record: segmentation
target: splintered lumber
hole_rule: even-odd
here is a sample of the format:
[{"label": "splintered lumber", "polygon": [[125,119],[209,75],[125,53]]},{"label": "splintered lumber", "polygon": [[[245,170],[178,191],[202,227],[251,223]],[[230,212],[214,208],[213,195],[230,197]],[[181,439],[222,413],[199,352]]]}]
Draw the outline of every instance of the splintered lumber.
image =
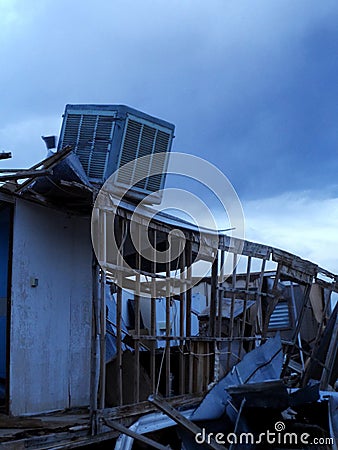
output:
[{"label": "splintered lumber", "polygon": [[[194,436],[198,434],[202,433],[202,431],[196,424],[192,422],[175,409],[161,397],[157,395],[151,395],[147,400],[152,403],[161,411],[169,417],[174,421],[181,427],[190,433]],[[215,450],[223,450],[226,448],[216,443],[214,439],[210,438],[210,440],[205,440],[204,445],[208,447]]]},{"label": "splintered lumber", "polygon": [[29,178],[30,179],[45,175],[51,174],[50,170],[34,170],[36,171],[28,170],[22,170],[22,171],[15,173],[0,176],[0,181],[16,180]]},{"label": "splintered lumber", "polygon": [[150,446],[157,449],[162,450],[171,450],[171,447],[162,445],[154,440],[144,436],[138,433],[133,431],[119,423],[120,422],[109,420],[104,420],[105,424],[109,427],[114,429],[122,433]]},{"label": "splintered lumber", "polygon": [[[37,171],[35,172],[41,174],[42,170],[47,170],[47,171],[56,165],[56,163],[60,162],[67,157],[70,152],[71,152],[72,148],[71,146],[66,146],[66,147],[43,160],[26,170],[33,171]],[[32,181],[31,177],[27,180],[23,182],[17,190],[16,192],[19,193],[23,191],[26,187],[30,185]],[[40,167],[42,167],[42,169],[36,170]]]}]

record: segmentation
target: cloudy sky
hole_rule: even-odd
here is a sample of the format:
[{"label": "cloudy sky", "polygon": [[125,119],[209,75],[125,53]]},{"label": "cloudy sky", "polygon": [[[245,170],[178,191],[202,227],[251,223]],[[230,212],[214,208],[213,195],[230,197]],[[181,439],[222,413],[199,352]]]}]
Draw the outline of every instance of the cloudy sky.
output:
[{"label": "cloudy sky", "polygon": [[319,1],[315,0],[212,0],[208,2],[197,0],[97,0],[93,1],[67,0],[0,0],[0,51],[1,57],[0,150],[12,151],[14,157],[2,166],[27,167],[46,156],[40,136],[59,133],[64,106],[68,103],[120,103],[130,105],[176,124],[175,151],[183,151],[206,158],[224,172],[235,188],[242,202],[246,219],[247,238],[281,247],[310,259],[338,273],[338,238],[337,227],[338,211],[338,42],[338,3],[334,0]]}]

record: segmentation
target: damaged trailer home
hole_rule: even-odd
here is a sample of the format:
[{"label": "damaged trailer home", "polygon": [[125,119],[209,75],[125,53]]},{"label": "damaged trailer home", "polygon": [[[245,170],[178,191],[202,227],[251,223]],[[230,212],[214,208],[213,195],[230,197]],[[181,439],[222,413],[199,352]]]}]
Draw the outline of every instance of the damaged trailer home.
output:
[{"label": "damaged trailer home", "polygon": [[[156,192],[164,188],[165,176],[145,178],[144,184],[135,187],[131,178],[118,181],[133,186],[123,200],[114,205],[110,191],[99,190],[115,170],[144,154],[164,153],[161,170],[165,173],[174,130],[172,125],[122,106],[67,105],[57,151],[30,169],[2,173],[0,195],[1,256],[3,268],[1,278],[1,390],[0,443],[5,448],[73,448],[114,440],[116,449],[131,449],[133,444],[157,448],[220,448],[214,439],[196,446],[195,436],[206,428],[229,433],[261,431],[253,418],[263,414],[270,426],[280,420],[296,430],[307,430],[312,436],[336,437],[338,401],[334,390],[338,374],[337,336],[338,330],[336,296],[338,289],[338,276],[313,263],[276,248],[230,237],[224,233],[204,232],[202,238],[199,227],[162,212],[148,218],[149,206],[134,215],[137,202],[149,193],[153,204],[162,201]],[[197,278],[195,266],[202,262],[209,270],[209,275]],[[178,252],[166,261],[159,256],[168,250]],[[111,241],[109,231],[113,230],[116,242]],[[230,262],[230,271],[225,269],[225,261]]]}]

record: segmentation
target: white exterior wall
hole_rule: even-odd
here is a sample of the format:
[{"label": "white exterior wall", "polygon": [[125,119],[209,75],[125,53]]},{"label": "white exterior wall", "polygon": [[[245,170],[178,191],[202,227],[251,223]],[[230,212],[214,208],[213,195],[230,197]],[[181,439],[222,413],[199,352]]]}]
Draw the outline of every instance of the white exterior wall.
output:
[{"label": "white exterior wall", "polygon": [[[14,415],[29,414],[72,407],[89,405],[90,387],[90,373],[92,298],[92,249],[90,237],[90,220],[73,216],[18,199],[15,209],[13,246],[12,293],[10,349],[10,413]],[[38,278],[38,287],[31,287],[31,277]]]}]

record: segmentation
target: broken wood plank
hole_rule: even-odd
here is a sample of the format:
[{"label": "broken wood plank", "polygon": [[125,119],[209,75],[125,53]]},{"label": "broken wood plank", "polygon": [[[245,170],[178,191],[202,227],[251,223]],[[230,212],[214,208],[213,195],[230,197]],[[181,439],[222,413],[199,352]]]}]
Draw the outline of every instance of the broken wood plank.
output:
[{"label": "broken wood plank", "polygon": [[[66,147],[50,156],[29,168],[28,170],[32,171],[37,169],[42,166],[43,166],[44,170],[47,170],[63,160],[64,159],[65,159],[72,150],[72,146],[66,146]],[[18,189],[17,188],[16,193],[18,193],[22,192],[25,188],[31,184],[32,180],[29,179],[22,183]]]},{"label": "broken wood plank", "polygon": [[26,171],[24,170],[22,171],[10,174],[0,176],[0,182],[11,180],[17,180],[21,179],[30,178],[30,179],[45,175],[48,175],[52,172],[49,170],[38,170],[34,171],[28,170]]},{"label": "broken wood plank", "polygon": [[169,446],[165,446],[143,435],[133,431],[119,423],[120,422],[109,420],[105,420],[104,422],[107,426],[116,430],[128,436],[132,437],[132,438],[159,450],[169,450],[172,448]]},{"label": "broken wood plank", "polygon": [[[186,430],[194,436],[203,432],[196,424],[192,422],[175,409],[168,403],[164,399],[157,395],[151,395],[147,400],[152,403],[161,411],[174,421],[181,427]],[[216,450],[223,450],[226,448],[216,443],[216,441],[212,437],[203,444],[207,447]]]},{"label": "broken wood plank", "polygon": [[[106,408],[97,412],[97,417],[99,421],[105,418],[108,419],[117,419],[137,417],[143,415],[147,413],[151,413],[157,411],[156,407],[147,401],[144,401],[137,404],[132,404],[120,406],[110,407],[112,408]],[[200,403],[203,398],[203,394],[184,394],[186,395],[181,395],[167,399],[168,403],[174,408],[179,407],[184,407],[185,410],[191,408],[195,409]]]},{"label": "broken wood plank", "polygon": [[318,266],[315,264],[307,260],[305,260],[295,255],[285,251],[279,249],[273,248],[272,251],[272,260],[283,265],[288,267],[290,269],[294,269],[297,273],[297,271],[307,275],[314,276],[317,274]]},{"label": "broken wood plank", "polygon": [[113,431],[94,436],[83,435],[84,432],[79,433],[75,436],[73,432],[58,433],[45,436],[38,436],[30,438],[26,438],[17,440],[13,440],[5,442],[1,442],[1,447],[5,450],[25,450],[28,448],[38,448],[41,450],[62,450],[80,448],[93,444],[97,444],[109,440],[115,439],[118,435],[118,431]]}]

